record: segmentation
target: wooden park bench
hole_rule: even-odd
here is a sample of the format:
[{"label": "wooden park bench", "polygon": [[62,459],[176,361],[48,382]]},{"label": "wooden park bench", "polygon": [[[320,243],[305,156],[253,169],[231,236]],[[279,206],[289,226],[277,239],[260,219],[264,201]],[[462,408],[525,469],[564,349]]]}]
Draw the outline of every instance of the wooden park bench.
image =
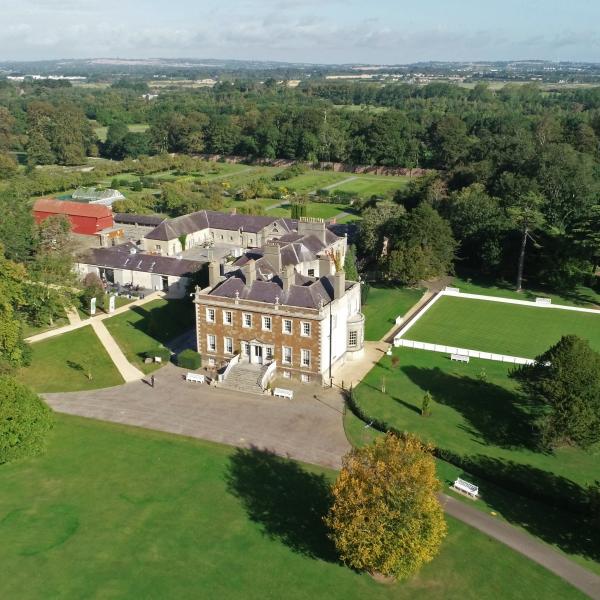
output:
[{"label": "wooden park bench", "polygon": [[282,388],[274,388],[273,392],[273,396],[281,397],[284,398],[293,399],[293,391],[288,389]]},{"label": "wooden park bench", "polygon": [[465,494],[474,499],[478,498],[479,491],[477,486],[464,480],[457,478],[454,482],[452,488],[459,492]]},{"label": "wooden park bench", "polygon": [[468,363],[470,362],[470,357],[466,355],[460,354],[451,354],[451,360],[456,361],[458,361]]},{"label": "wooden park bench", "polygon": [[188,372],[185,377],[186,381],[196,382],[200,383],[204,383],[205,381],[205,376],[202,374],[197,374],[189,372]]}]

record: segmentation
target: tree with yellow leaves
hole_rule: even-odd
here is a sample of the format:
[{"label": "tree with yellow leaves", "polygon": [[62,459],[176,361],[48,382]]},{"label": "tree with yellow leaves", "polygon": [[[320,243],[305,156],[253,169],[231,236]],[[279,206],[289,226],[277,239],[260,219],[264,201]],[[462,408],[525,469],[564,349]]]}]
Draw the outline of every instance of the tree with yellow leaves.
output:
[{"label": "tree with yellow leaves", "polygon": [[368,446],[352,450],[344,457],[342,469],[332,489],[333,503],[325,521],[330,530],[330,535],[343,561],[353,568],[398,579],[408,578],[435,557],[447,532],[443,511],[436,497],[440,484],[436,477],[432,448],[413,436],[400,437],[390,433]]}]

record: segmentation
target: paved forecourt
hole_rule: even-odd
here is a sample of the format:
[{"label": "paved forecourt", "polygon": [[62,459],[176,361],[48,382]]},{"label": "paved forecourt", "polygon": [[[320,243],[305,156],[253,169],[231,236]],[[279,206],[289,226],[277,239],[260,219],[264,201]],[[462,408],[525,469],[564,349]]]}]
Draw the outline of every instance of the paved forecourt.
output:
[{"label": "paved forecourt", "polygon": [[57,411],[75,415],[159,430],[242,447],[253,445],[302,461],[334,468],[340,468],[342,456],[350,449],[342,424],[343,398],[338,391],[306,386],[289,401],[266,395],[253,395],[185,381],[185,371],[172,365],[167,365],[155,374],[155,388],[150,387],[144,380],[134,381],[117,387],[82,392],[45,394],[45,400]]}]

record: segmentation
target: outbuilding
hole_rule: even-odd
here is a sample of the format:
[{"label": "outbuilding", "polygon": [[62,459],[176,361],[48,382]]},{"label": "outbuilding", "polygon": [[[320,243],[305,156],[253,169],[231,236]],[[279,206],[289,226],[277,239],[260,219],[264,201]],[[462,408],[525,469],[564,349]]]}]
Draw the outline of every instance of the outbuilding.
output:
[{"label": "outbuilding", "polygon": [[32,211],[37,224],[51,216],[58,215],[63,215],[67,217],[71,223],[73,233],[89,235],[93,235],[104,229],[114,227],[112,208],[107,206],[95,204],[87,204],[76,202],[56,200],[51,198],[44,198],[37,200]]}]

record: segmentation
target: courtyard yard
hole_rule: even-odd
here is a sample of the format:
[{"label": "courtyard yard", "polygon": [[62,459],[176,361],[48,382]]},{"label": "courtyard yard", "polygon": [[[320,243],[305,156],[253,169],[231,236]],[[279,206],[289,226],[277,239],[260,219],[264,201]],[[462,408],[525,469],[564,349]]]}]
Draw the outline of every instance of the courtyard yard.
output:
[{"label": "courtyard yard", "polygon": [[0,583],[0,597],[23,600],[53,597],[65,599],[96,598],[257,598],[366,598],[377,600],[472,598],[485,599],[549,598],[578,599],[584,596],[546,570],[467,526],[450,519],[448,537],[439,556],[410,582],[384,586],[339,564],[326,537],[321,518],[328,505],[328,484],[334,474],[252,450],[241,450],[170,435],[59,415],[47,454],[0,467],[0,560],[4,568]]},{"label": "courtyard yard", "polygon": [[30,366],[20,369],[18,376],[20,380],[37,392],[66,392],[102,388],[122,384],[123,380],[110,357],[98,339],[91,326],[85,326],[79,329],[42,341],[31,344],[32,352],[32,360]]},{"label": "courtyard yard", "polygon": [[436,303],[403,337],[413,340],[529,358],[534,358],[556,343],[562,335],[574,334],[588,340],[593,348],[600,351],[600,314],[581,313],[557,309],[549,309],[499,303],[490,301],[450,297],[442,297]]}]

